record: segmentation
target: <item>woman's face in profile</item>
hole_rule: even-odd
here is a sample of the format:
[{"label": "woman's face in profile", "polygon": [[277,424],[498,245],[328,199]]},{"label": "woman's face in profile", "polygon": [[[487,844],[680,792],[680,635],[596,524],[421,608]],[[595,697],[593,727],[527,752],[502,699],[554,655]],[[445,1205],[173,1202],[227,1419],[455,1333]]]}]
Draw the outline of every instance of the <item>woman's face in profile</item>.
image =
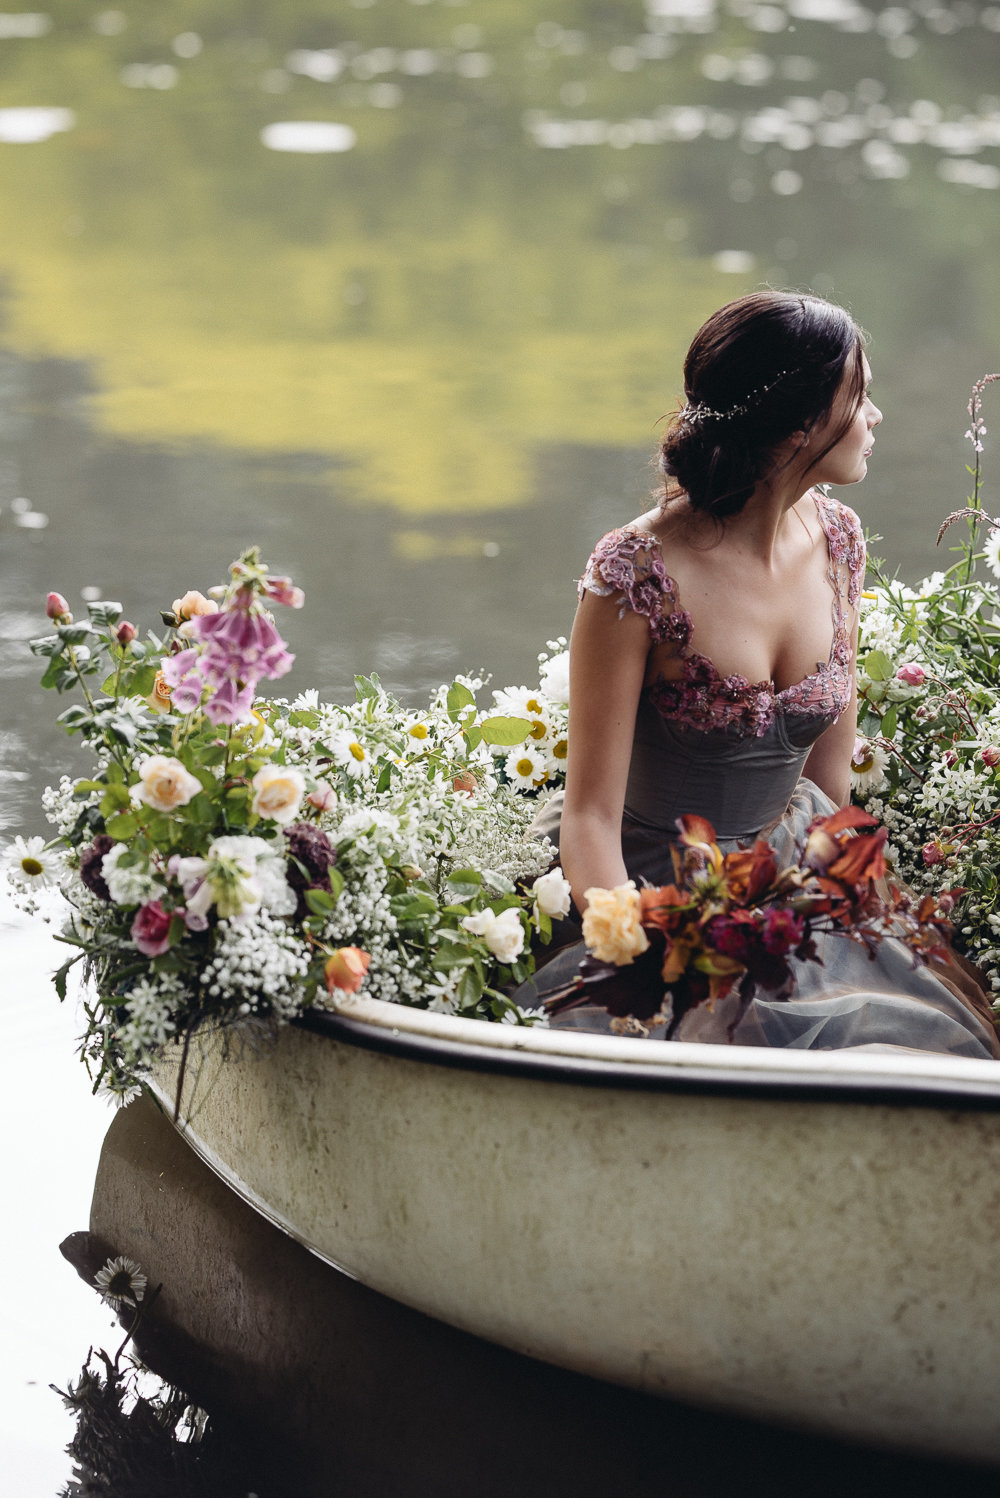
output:
[{"label": "woman's face in profile", "polygon": [[871,398],[869,388],[872,376],[867,358],[863,358],[865,388],[859,402],[852,392],[852,371],[845,370],[840,389],[826,418],[809,435],[808,448],[822,452],[824,446],[837,431],[844,428],[842,436],[809,471],[811,482],[837,485],[858,483],[866,476],[868,460],[872,452],[874,427],[882,421],[882,414]]}]

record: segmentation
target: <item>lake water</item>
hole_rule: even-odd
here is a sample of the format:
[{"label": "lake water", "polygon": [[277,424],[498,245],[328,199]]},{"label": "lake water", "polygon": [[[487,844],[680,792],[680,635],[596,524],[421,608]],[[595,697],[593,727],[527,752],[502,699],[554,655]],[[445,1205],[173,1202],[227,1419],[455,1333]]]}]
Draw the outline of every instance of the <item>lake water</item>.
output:
[{"label": "lake water", "polygon": [[[868,482],[850,495],[887,557],[913,581],[942,564],[932,545],[939,520],[968,494],[965,404],[973,381],[1000,365],[1000,6],[959,2],[866,7],[852,0],[550,0],[274,0],[132,0],[118,8],[61,0],[39,11],[0,12],[0,692],[0,836],[46,831],[37,803],[46,782],[85,767],[59,732],[25,641],[43,629],[44,594],[118,597],[143,629],[182,591],[210,586],[248,542],[306,589],[307,606],[286,629],[298,659],[293,683],[340,697],[363,670],[414,702],[455,671],[484,667],[499,685],[531,679],[538,651],[571,625],[575,580],[597,535],[646,507],[657,421],[678,399],[682,356],[695,327],[723,300],[764,283],[813,289],[845,303],[870,332],[875,397],[886,415]],[[72,1056],[73,1020],[47,992],[44,935],[9,916],[4,926],[7,1137],[31,1136],[9,1168],[7,1200],[22,1203],[24,1222],[6,1237],[12,1424],[22,1498],[55,1491],[65,1419],[45,1385],[75,1373],[103,1315],[56,1255],[58,1238],[85,1225],[90,1181],[107,1119]],[[987,450],[985,503],[997,513],[995,458]],[[40,1265],[26,1308],[24,1264]]]}]

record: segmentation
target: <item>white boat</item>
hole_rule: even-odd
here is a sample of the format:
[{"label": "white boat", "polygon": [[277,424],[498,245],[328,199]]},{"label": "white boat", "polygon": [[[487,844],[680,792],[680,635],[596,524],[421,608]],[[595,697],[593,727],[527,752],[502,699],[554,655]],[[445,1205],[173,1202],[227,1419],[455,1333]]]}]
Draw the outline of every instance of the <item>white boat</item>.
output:
[{"label": "white boat", "polygon": [[[359,995],[257,1043],[214,1035],[194,1043],[186,1065],[177,1124],[192,1147],[238,1194],[325,1261],[398,1301],[518,1352],[625,1386],[814,1431],[926,1454],[1000,1464],[1000,1330],[996,1288],[1000,1238],[1000,1067],[990,1061],[843,1051],[822,1053],[681,1044],[484,1024],[403,1008]],[[157,1067],[153,1090],[172,1117],[180,1059],[176,1050]]]}]

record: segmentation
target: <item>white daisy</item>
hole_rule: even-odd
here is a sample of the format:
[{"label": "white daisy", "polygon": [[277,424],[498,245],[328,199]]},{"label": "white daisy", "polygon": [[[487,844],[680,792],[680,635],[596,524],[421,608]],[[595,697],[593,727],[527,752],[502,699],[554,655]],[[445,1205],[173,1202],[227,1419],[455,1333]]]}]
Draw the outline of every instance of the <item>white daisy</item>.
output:
[{"label": "white daisy", "polygon": [[529,740],[510,751],[504,763],[505,772],[510,783],[518,789],[531,789],[544,782],[547,777],[546,758]]},{"label": "white daisy", "polygon": [[880,745],[858,736],[855,741],[850,769],[851,787],[853,791],[863,794],[881,787],[886,779],[884,772],[889,757],[887,751]]},{"label": "white daisy", "polygon": [[526,719],[531,723],[530,738],[539,742],[549,733],[549,723],[552,715],[551,705],[540,691],[532,691],[522,686],[496,690],[493,694],[497,709],[502,714]]},{"label": "white daisy", "polygon": [[343,730],[335,735],[331,735],[326,746],[337,765],[347,773],[350,778],[358,778],[368,774],[371,764],[366,746],[348,730]]},{"label": "white daisy", "polygon": [[18,835],[3,855],[3,862],[9,882],[22,891],[29,892],[58,884],[65,870],[62,854],[49,847],[43,838],[38,836],[26,839]]},{"label": "white daisy", "polygon": [[147,1278],[137,1262],[126,1256],[118,1256],[108,1260],[95,1276],[94,1285],[100,1290],[105,1301],[111,1306],[136,1305],[142,1300],[147,1287]]},{"label": "white daisy", "polygon": [[991,526],[983,548],[986,565],[995,578],[1000,579],[1000,529]]}]

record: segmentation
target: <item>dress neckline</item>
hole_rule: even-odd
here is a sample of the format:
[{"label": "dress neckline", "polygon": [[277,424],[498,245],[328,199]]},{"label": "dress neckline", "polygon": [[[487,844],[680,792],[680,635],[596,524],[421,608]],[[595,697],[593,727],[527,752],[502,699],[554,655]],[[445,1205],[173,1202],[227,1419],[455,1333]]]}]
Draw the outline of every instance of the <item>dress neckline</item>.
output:
[{"label": "dress neckline", "polygon": [[657,550],[663,571],[663,591],[672,600],[670,635],[680,647],[679,654],[685,662],[685,675],[691,675],[687,663],[691,663],[702,683],[711,682],[719,691],[732,698],[768,695],[775,704],[807,694],[812,684],[823,681],[834,663],[845,634],[845,617],[836,574],[826,507],[832,502],[815,489],[807,491],[815,506],[818,520],[827,544],[827,575],[832,587],[833,634],[827,660],[817,662],[816,670],[778,690],[773,678],[752,682],[740,672],[722,675],[711,658],[691,644],[694,632],[691,616],[680,604],[678,587],[673,577],[666,572],[662,545],[658,538],[633,523],[622,528],[620,534],[634,535]]}]

